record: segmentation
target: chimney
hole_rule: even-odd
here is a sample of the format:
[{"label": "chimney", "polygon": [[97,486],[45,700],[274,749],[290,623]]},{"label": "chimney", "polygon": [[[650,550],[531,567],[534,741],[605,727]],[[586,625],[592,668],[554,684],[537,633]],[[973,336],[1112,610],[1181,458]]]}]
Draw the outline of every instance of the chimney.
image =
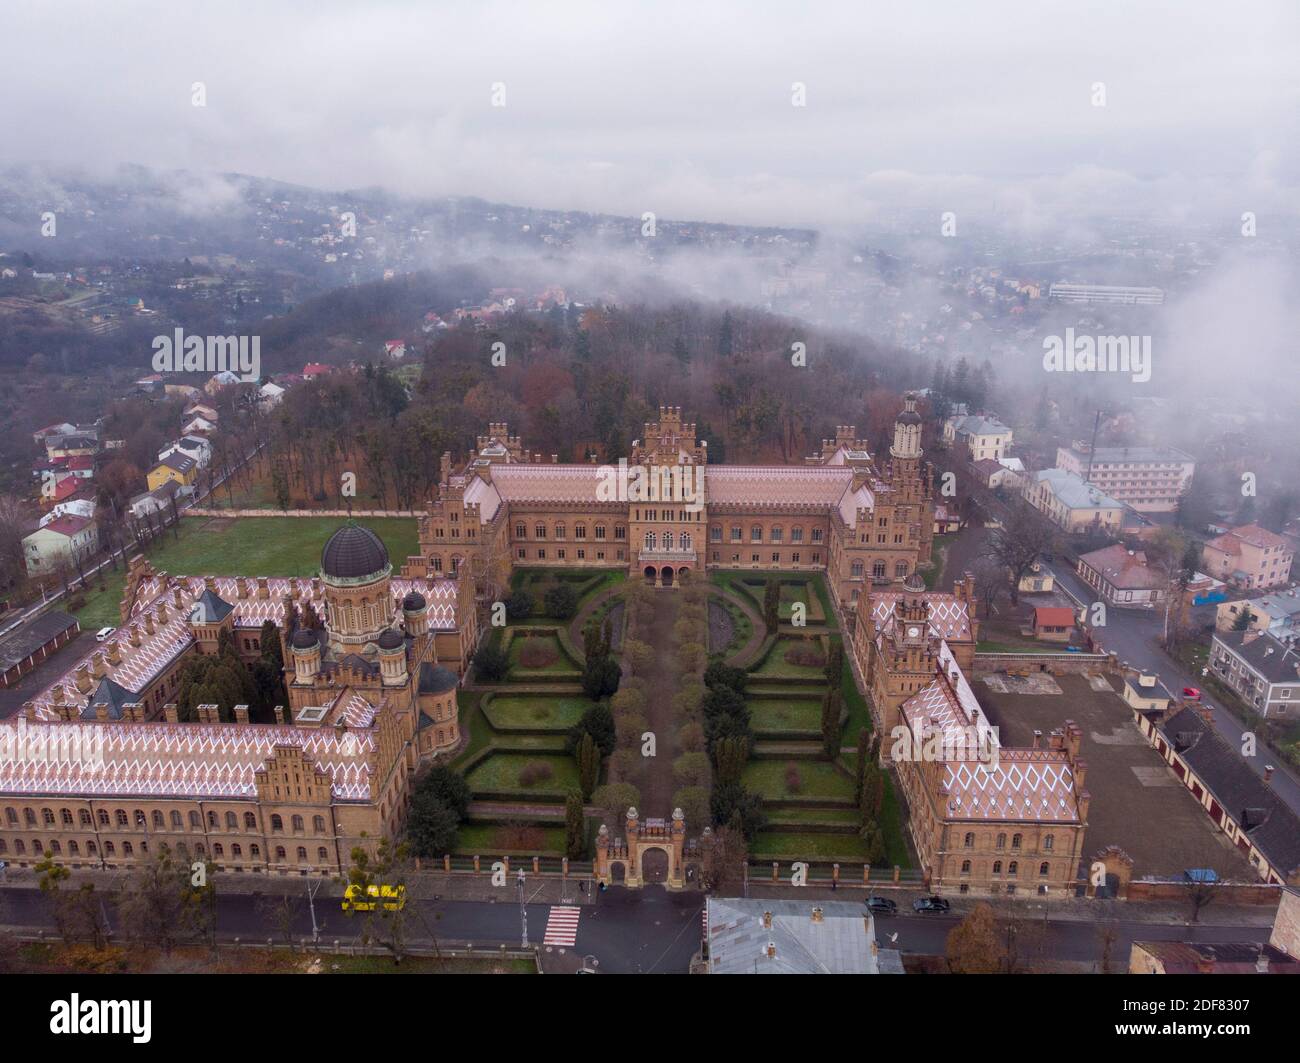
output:
[{"label": "chimney", "polygon": [[109,643],[107,650],[107,657],[108,661],[111,665],[116,666],[122,662],[122,655],[117,640],[115,640]]},{"label": "chimney", "polygon": [[97,721],[104,722],[108,721],[109,717],[108,705],[100,703],[95,706],[95,713]]},{"label": "chimney", "polygon": [[822,923],[824,919],[823,909],[819,906],[814,906],[811,915],[813,923]]},{"label": "chimney", "polygon": [[766,947],[766,954],[768,958],[773,959],[776,957],[776,947],[774,941],[769,940]]},{"label": "chimney", "polygon": [[1196,962],[1197,972],[1205,975],[1214,974],[1215,962],[1212,956],[1199,956]]},{"label": "chimney", "polygon": [[1275,771],[1275,767],[1272,765],[1266,765],[1264,768],[1263,779],[1266,784],[1271,784],[1272,777]]},{"label": "chimney", "polygon": [[147,634],[151,636],[155,634],[155,629],[152,611],[145,614],[144,619],[145,630]]},{"label": "chimney", "polygon": [[208,592],[216,593],[217,589],[214,576],[206,576],[204,579],[204,589]]},{"label": "chimney", "polygon": [[773,922],[773,914],[769,911],[764,911],[762,918],[762,924],[765,929],[771,929]]},{"label": "chimney", "polygon": [[1042,737],[1042,731],[1037,729],[1033,731],[1032,749],[1036,750],[1039,749]]},{"label": "chimney", "polygon": [[268,599],[270,595],[267,577],[258,577],[257,582],[257,597],[260,599]]},{"label": "chimney", "polygon": [[141,644],[141,639],[138,626],[132,623],[128,631],[128,639],[131,646],[137,649]]},{"label": "chimney", "polygon": [[249,706],[245,704],[234,706],[234,713],[237,724],[249,724]]},{"label": "chimney", "polygon": [[171,723],[178,723],[178,707],[176,703],[168,703],[164,705],[164,714],[166,722]]},{"label": "chimney", "polygon": [[1261,974],[1269,974],[1269,959],[1266,950],[1266,946],[1261,946],[1259,955],[1256,962],[1255,967],[1256,973]]},{"label": "chimney", "polygon": [[89,665],[83,664],[77,668],[75,684],[79,692],[85,694],[90,692],[92,686]]},{"label": "chimney", "polygon": [[1060,728],[1052,730],[1049,737],[1050,743],[1049,748],[1055,751],[1063,751],[1065,743],[1064,731]]},{"label": "chimney", "polygon": [[277,724],[284,724],[284,707],[280,705],[275,705],[274,710],[275,720]]},{"label": "chimney", "polygon": [[180,587],[175,587],[173,593],[173,600],[174,604],[178,609],[182,608],[184,599],[183,598],[183,593]]},{"label": "chimney", "polygon": [[160,600],[157,607],[157,615],[159,624],[162,625],[167,623],[169,619],[167,604],[165,600]]},{"label": "chimney", "polygon": [[1076,790],[1081,792],[1083,789],[1088,767],[1086,760],[1080,759],[1076,759],[1073,764],[1074,778]]},{"label": "chimney", "polygon": [[93,656],[92,672],[94,677],[97,679],[103,678],[107,673],[107,668],[104,651],[96,651]]}]

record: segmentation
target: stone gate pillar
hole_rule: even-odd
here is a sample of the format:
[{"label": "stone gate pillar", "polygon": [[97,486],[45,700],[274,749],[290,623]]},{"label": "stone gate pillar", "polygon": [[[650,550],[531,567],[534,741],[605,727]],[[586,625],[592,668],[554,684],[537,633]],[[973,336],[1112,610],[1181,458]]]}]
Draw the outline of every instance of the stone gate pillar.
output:
[{"label": "stone gate pillar", "polygon": [[641,851],[639,813],[634,806],[628,809],[625,822],[626,842],[628,857],[625,884],[630,888],[640,887],[643,883],[641,872]]}]

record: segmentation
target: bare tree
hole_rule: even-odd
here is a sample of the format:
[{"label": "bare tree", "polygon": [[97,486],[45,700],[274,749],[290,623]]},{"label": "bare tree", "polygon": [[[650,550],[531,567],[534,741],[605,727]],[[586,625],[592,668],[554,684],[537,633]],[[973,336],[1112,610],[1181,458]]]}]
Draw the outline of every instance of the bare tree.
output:
[{"label": "bare tree", "polygon": [[1018,586],[1021,578],[1042,553],[1051,546],[1055,533],[1049,524],[1025,502],[1010,507],[1001,527],[994,529],[988,540],[987,555],[1002,564],[1010,573],[1009,591],[1012,604],[1018,604]]}]

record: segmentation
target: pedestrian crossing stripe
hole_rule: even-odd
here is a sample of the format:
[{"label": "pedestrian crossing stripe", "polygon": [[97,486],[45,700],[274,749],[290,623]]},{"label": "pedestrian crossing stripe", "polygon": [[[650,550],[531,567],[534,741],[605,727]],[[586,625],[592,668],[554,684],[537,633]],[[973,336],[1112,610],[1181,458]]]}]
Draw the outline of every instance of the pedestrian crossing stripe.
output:
[{"label": "pedestrian crossing stripe", "polygon": [[573,906],[552,906],[549,911],[544,940],[545,945],[565,946],[570,947],[575,946],[581,908]]}]

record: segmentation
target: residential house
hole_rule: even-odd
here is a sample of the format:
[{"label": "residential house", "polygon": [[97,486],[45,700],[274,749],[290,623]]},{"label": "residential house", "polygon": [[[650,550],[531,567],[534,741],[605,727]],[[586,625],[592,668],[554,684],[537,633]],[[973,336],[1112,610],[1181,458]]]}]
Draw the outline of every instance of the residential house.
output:
[{"label": "residential house", "polygon": [[39,518],[39,527],[43,527],[62,516],[77,516],[91,519],[95,513],[95,502],[90,499],[70,499],[55,504],[51,510]]},{"label": "residential house", "polygon": [[181,489],[191,489],[197,480],[198,464],[195,459],[174,450],[158,463],[146,476],[150,491],[155,490],[169,480],[175,481]]},{"label": "residential house", "polygon": [[968,448],[970,460],[976,462],[986,459],[997,460],[1005,456],[1013,439],[1013,430],[995,418],[983,415],[966,415],[962,412],[948,418],[944,426],[944,440],[950,445],[955,443]]},{"label": "residential house", "polygon": [[93,456],[98,450],[98,441],[93,437],[82,434],[48,436],[45,441],[48,459],[53,460],[78,456]]},{"label": "residential house", "polygon": [[1018,582],[1018,593],[1024,594],[1041,593],[1051,593],[1054,589],[1054,573],[1038,561],[1034,561],[1031,565],[1029,570],[1021,576]]},{"label": "residential house", "polygon": [[217,426],[215,422],[212,422],[201,416],[195,416],[184,424],[182,431],[188,435],[195,435],[197,434],[208,435],[215,433]]},{"label": "residential house", "polygon": [[1295,635],[1280,638],[1253,630],[1216,632],[1212,639],[1209,663],[1213,674],[1239,694],[1255,711],[1266,718],[1300,718],[1300,654],[1295,647]]},{"label": "residential house", "polygon": [[1114,532],[1122,525],[1123,505],[1095,487],[1085,483],[1079,477],[1060,469],[1053,468],[1036,472],[1025,489],[1025,499],[1058,526],[1070,533],[1086,533],[1098,531]]},{"label": "residential house", "polygon": [[1217,608],[1215,625],[1217,630],[1224,631],[1233,629],[1241,613],[1249,613],[1251,618],[1247,629],[1268,632],[1280,638],[1300,633],[1300,592],[1295,587],[1253,598],[1222,602]]},{"label": "residential house", "polygon": [[302,379],[307,381],[328,375],[334,371],[334,367],[332,366],[320,363],[308,363],[304,365],[302,372]]},{"label": "residential house", "polygon": [[1169,582],[1165,574],[1149,566],[1144,552],[1125,549],[1124,545],[1117,544],[1080,555],[1077,570],[1081,578],[1107,602],[1120,607],[1152,607],[1166,600]]},{"label": "residential house", "polygon": [[38,445],[44,445],[48,437],[69,435],[76,434],[76,425],[66,422],[49,425],[35,432],[33,438]]},{"label": "residential house", "polygon": [[203,385],[203,390],[207,395],[215,397],[227,388],[242,383],[241,378],[235,373],[226,370],[215,374]]},{"label": "residential house", "polygon": [[1255,524],[1251,524],[1232,529],[1205,544],[1202,553],[1202,566],[1208,574],[1240,588],[1265,590],[1285,585],[1290,579],[1290,572],[1295,550],[1287,540]]},{"label": "residential house", "polygon": [[285,388],[273,382],[267,382],[260,387],[258,402],[263,409],[269,409],[279,405],[286,391]]},{"label": "residential house", "polygon": [[156,489],[134,496],[130,501],[128,508],[132,516],[139,520],[157,513],[170,514],[173,502],[180,494],[180,485],[175,479],[167,479]]},{"label": "residential house", "polygon": [[160,462],[169,454],[178,451],[195,459],[200,470],[206,468],[211,461],[212,447],[208,440],[200,436],[185,436],[166,445],[157,457]]},{"label": "residential house", "polygon": [[56,571],[63,565],[75,563],[76,559],[88,557],[96,552],[99,546],[98,527],[94,519],[75,515],[67,515],[54,520],[23,538],[22,542],[28,573],[34,576],[46,575]]}]

